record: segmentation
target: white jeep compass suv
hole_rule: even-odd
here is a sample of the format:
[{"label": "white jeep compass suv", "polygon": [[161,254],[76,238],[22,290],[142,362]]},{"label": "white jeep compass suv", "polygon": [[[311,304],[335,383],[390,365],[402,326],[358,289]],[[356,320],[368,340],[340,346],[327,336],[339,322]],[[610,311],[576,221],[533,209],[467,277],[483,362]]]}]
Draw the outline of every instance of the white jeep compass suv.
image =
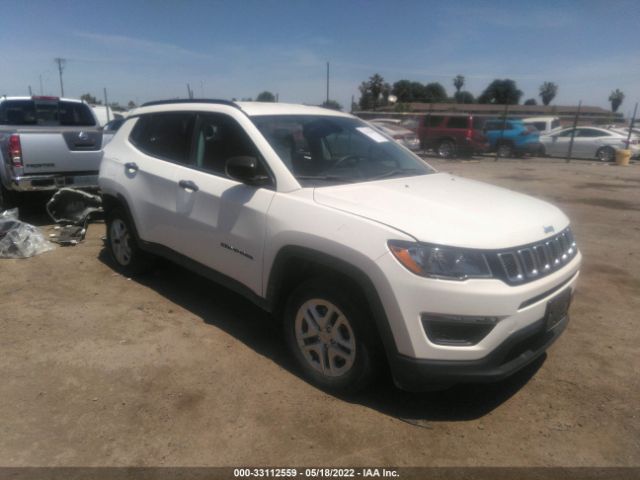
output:
[{"label": "white jeep compass suv", "polygon": [[130,115],[105,149],[99,176],[107,218],[107,246],[118,268],[128,274],[140,273],[153,255],[162,255],[238,292],[282,320],[286,341],[303,374],[314,384],[332,391],[355,390],[364,386],[387,361],[397,386],[415,391],[441,384],[501,380],[539,357],[564,330],[581,260],[566,216],[555,206],[515,192],[435,171],[417,156],[354,116],[322,108],[287,104],[202,100],[149,102]]}]

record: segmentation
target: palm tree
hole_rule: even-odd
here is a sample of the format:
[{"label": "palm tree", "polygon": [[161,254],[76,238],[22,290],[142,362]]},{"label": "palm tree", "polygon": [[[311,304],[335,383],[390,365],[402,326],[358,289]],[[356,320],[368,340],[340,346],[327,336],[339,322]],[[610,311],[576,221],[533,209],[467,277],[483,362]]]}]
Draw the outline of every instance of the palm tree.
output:
[{"label": "palm tree", "polygon": [[456,93],[460,93],[461,90],[464,85],[465,81],[465,77],[459,74],[453,79],[453,83],[456,90]]},{"label": "palm tree", "polygon": [[625,97],[624,93],[618,89],[612,91],[609,97],[609,100],[611,103],[612,112],[616,113],[618,109],[622,103]]},{"label": "palm tree", "polygon": [[558,87],[555,83],[546,81],[539,87],[539,94],[541,97],[544,105],[547,106],[555,97],[557,95]]}]

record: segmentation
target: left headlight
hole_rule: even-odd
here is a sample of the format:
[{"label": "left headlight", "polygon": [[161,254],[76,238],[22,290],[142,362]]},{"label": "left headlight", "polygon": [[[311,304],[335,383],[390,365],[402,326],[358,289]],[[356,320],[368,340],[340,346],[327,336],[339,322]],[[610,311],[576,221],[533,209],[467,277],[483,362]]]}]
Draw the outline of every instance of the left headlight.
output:
[{"label": "left headlight", "polygon": [[394,240],[389,240],[388,245],[392,253],[401,264],[410,271],[420,276],[462,280],[469,278],[484,278],[491,277],[491,271],[485,257],[482,253],[468,250],[446,247],[425,245],[418,243]]}]

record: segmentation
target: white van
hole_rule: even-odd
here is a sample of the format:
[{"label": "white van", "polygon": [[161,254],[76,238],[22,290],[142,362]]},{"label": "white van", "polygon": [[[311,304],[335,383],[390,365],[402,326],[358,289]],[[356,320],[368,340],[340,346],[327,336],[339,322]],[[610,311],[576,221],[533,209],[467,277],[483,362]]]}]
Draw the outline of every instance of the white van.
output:
[{"label": "white van", "polygon": [[560,121],[559,117],[547,116],[543,116],[539,117],[530,117],[522,119],[522,122],[526,125],[535,127],[541,134],[547,134],[551,131],[556,129],[560,127]]}]

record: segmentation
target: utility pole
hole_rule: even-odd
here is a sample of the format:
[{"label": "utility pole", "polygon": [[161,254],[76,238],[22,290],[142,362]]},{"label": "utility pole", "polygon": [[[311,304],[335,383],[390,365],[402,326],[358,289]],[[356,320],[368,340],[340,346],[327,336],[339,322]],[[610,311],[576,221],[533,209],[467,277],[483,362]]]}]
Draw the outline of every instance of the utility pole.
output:
[{"label": "utility pole", "polygon": [[326,101],[328,104],[329,100],[329,73],[330,69],[329,62],[327,62],[326,69]]},{"label": "utility pole", "polygon": [[28,88],[29,92],[29,96],[33,96],[31,85],[29,85]]},{"label": "utility pole", "polygon": [[54,62],[57,63],[59,74],[61,93],[61,97],[64,97],[64,91],[62,73],[64,69],[66,63],[66,59],[57,57],[59,58],[54,58]]},{"label": "utility pole", "polygon": [[568,164],[571,158],[576,130],[577,125],[581,110],[581,101],[580,99],[578,106],[574,119],[570,140],[569,146],[566,158],[566,161]]},{"label": "utility pole", "polygon": [[104,95],[104,99],[106,111],[107,119],[107,123],[110,121],[109,106],[108,102],[107,91],[106,87],[103,87]]},{"label": "utility pole", "polygon": [[39,77],[40,91],[40,95],[43,95],[43,87],[42,76],[40,73]]}]

